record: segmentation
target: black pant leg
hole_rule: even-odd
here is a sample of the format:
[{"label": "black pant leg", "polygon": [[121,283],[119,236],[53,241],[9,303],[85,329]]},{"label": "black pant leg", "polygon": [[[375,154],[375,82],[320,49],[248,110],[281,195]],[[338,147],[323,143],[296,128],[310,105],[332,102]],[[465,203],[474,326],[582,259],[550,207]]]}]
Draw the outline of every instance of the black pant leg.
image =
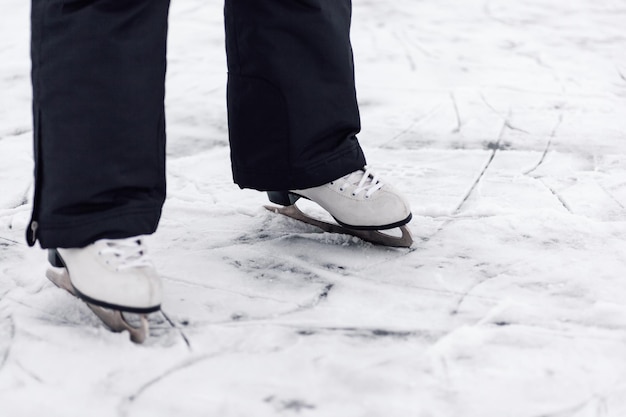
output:
[{"label": "black pant leg", "polygon": [[31,246],[38,238],[42,247],[80,247],[102,238],[119,238],[151,233],[156,229],[165,195],[165,159],[164,83],[166,64],[166,37],[169,0],[32,0],[32,66],[35,155],[35,194],[32,223],[27,237]]},{"label": "black pant leg", "polygon": [[361,129],[355,90],[352,52],[349,36],[351,13],[351,0],[226,0],[225,5],[228,69],[228,95],[229,129],[234,179],[241,187],[263,190],[281,190],[312,187],[328,182],[364,166],[365,159],[355,135]]}]

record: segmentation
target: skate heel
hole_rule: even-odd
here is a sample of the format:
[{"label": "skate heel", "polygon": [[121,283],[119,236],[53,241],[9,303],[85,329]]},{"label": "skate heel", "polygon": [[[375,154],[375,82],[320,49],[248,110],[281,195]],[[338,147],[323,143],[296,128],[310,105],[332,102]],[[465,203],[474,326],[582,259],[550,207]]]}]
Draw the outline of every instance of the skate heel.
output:
[{"label": "skate heel", "polygon": [[48,262],[49,262],[51,266],[59,268],[65,268],[65,266],[59,255],[57,250],[55,249],[48,249]]},{"label": "skate heel", "polygon": [[288,191],[269,191],[267,192],[270,202],[284,206],[289,206],[294,204],[301,197]]}]

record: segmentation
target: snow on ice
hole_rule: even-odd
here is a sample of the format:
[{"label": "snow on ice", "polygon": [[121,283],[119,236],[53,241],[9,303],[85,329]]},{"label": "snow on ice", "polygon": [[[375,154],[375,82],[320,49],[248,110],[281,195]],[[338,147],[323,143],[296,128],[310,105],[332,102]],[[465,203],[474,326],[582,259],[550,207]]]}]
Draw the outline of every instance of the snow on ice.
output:
[{"label": "snow on ice", "polygon": [[30,211],[32,187],[28,1],[3,0],[0,31],[0,416],[252,416],[593,417],[626,417],[626,59],[625,2],[617,0],[465,0],[354,0],[353,33],[358,89],[364,128],[360,138],[371,164],[409,197],[415,216],[410,228],[416,241],[410,250],[375,247],[352,237],[327,234],[262,209],[264,194],[240,190],[231,182],[225,114],[225,63],[220,2],[195,0],[172,2],[167,93],[169,193],[160,230],[149,239],[153,257],[165,280],[164,314],[152,318],[152,336],[143,346],[130,343],[127,335],[107,332],[84,304],[47,282],[45,252],[26,247],[23,237]]}]

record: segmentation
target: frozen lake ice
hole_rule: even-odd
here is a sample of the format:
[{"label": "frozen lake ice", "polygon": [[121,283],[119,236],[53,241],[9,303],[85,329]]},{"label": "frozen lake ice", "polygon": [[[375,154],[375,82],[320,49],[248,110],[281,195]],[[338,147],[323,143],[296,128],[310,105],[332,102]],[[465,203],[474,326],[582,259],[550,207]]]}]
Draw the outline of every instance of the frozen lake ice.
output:
[{"label": "frozen lake ice", "polygon": [[[416,242],[410,249],[381,248],[344,235],[331,235],[264,210],[265,194],[237,188],[231,181],[225,107],[225,64],[221,2],[196,0],[174,1],[171,12],[167,90],[168,132],[168,194],[160,229],[148,242],[167,291],[162,313],[152,316],[152,335],[143,346],[130,343],[126,334],[109,333],[84,304],[47,282],[45,252],[27,247],[23,237],[31,208],[32,170],[29,62],[29,3],[23,0],[4,0],[0,28],[0,416],[229,416],[603,417],[626,417],[626,28],[626,3],[619,0],[480,0],[354,0],[353,42],[364,132],[359,136],[372,166],[409,197],[415,218],[409,225]],[[306,209],[323,216],[315,206]]]}]

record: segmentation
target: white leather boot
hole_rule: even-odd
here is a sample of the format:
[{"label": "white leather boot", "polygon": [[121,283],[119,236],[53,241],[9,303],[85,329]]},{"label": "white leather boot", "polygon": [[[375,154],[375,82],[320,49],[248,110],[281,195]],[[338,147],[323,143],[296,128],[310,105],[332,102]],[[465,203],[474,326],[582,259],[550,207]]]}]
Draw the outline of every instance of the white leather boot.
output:
[{"label": "white leather boot", "polygon": [[408,202],[390,185],[383,182],[368,169],[356,171],[329,183],[316,187],[299,190],[291,190],[287,192],[268,192],[271,201],[278,204],[287,205],[293,204],[301,196],[315,202],[331,214],[340,225],[354,230],[384,230],[402,226],[409,222],[412,216]]},{"label": "white leather boot", "polygon": [[50,259],[53,266],[66,268],[72,286],[79,297],[89,303],[116,310],[138,313],[150,313],[159,309],[162,299],[162,283],[146,253],[146,248],[141,238],[137,237],[123,239],[106,239],[100,240],[83,248],[77,248],[69,249],[59,248],[53,251]]}]

